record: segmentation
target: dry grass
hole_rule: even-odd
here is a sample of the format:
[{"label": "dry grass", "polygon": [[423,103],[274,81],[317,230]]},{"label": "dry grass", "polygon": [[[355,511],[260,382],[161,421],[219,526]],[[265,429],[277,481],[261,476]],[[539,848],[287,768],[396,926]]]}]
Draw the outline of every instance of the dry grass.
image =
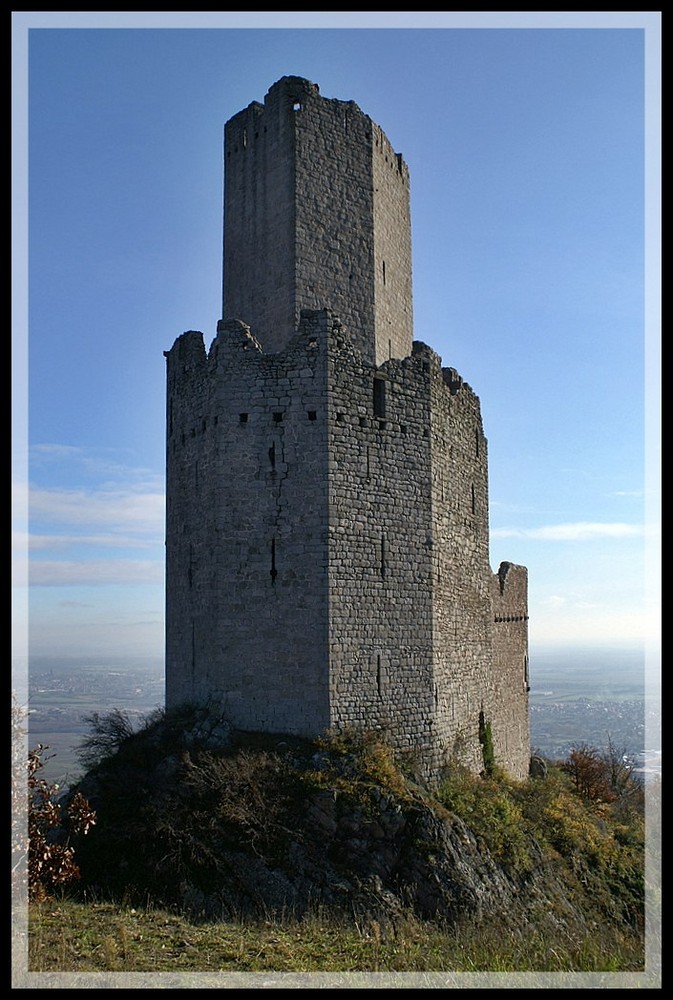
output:
[{"label": "dry grass", "polygon": [[616,934],[597,940],[595,933],[575,942],[547,941],[538,933],[514,934],[501,926],[484,927],[477,935],[472,931],[446,931],[432,924],[408,918],[386,927],[373,920],[364,925],[341,923],[326,915],[315,914],[303,920],[211,923],[196,924],[163,910],[128,908],[106,903],[84,904],[65,899],[31,904],[29,924],[29,972],[177,972],[337,972],[546,971],[553,972],[642,971],[642,946],[635,938]]}]

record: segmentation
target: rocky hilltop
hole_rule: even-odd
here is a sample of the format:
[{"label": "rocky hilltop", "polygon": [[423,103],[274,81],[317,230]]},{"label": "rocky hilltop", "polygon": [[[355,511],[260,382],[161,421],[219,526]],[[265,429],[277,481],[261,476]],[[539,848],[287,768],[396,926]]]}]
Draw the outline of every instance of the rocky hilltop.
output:
[{"label": "rocky hilltop", "polygon": [[620,833],[607,822],[606,808],[586,810],[564,775],[541,772],[526,782],[470,777],[456,764],[439,787],[430,790],[415,779],[413,761],[398,761],[378,734],[332,734],[312,742],[230,732],[224,723],[199,712],[175,712],[130,735],[103,722],[84,748],[91,767],[77,787],[97,811],[97,824],[76,847],[84,888],[179,908],[197,919],[307,914],[321,908],[348,918],[393,921],[407,914],[452,925],[503,921],[509,930],[531,926],[581,939],[606,922],[637,932],[642,919],[643,889],[633,865],[641,849],[623,823]]}]

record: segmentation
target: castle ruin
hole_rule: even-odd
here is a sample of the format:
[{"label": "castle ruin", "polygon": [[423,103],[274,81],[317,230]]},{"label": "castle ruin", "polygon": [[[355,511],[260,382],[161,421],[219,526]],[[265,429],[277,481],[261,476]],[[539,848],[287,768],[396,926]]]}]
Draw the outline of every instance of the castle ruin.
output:
[{"label": "castle ruin", "polygon": [[397,748],[416,752],[428,774],[455,755],[475,771],[483,769],[485,739],[492,740],[495,761],[515,777],[526,777],[529,764],[527,571],[507,562],[494,574],[489,563],[487,452],[478,399],[468,384],[427,345],[413,340],[409,171],[379,127],[353,102],[323,98],[315,84],[298,77],[284,77],[226,124],[223,316],[208,352],[198,331],[182,334],[167,355],[166,707],[210,703],[237,729],[314,736],[332,727],[382,728]]}]

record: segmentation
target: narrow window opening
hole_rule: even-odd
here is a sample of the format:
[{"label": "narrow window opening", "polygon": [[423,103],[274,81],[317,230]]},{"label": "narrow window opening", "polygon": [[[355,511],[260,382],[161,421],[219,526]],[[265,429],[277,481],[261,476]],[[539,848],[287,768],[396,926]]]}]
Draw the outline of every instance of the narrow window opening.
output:
[{"label": "narrow window opening", "polygon": [[241,424],[249,422],[248,421],[248,413],[240,413],[239,416],[239,421]]},{"label": "narrow window opening", "polygon": [[272,585],[274,586],[277,575],[278,575],[276,567],[276,544],[275,539],[272,539],[271,546],[271,566],[270,573]]},{"label": "narrow window opening", "polygon": [[476,512],[476,497],[474,484],[472,484],[471,489],[471,505],[472,513],[475,514]]},{"label": "narrow window opening", "polygon": [[247,146],[247,129],[243,129],[242,139],[242,143],[244,150]]},{"label": "narrow window opening", "polygon": [[384,378],[376,377],[373,384],[373,404],[374,416],[380,418],[385,418],[386,414],[386,384]]},{"label": "narrow window opening", "polygon": [[283,416],[282,412],[274,412],[273,415],[273,421],[277,423],[278,423],[282,422]]},{"label": "narrow window opening", "polygon": [[292,109],[295,112],[301,111],[302,107],[301,102],[297,100],[293,102]]},{"label": "narrow window opening", "polygon": [[381,697],[382,693],[382,688],[381,665],[381,656],[377,654],[376,680],[378,697]]},{"label": "narrow window opening", "polygon": [[475,453],[476,457],[479,457],[480,451],[480,437],[479,432],[477,429],[475,432]]},{"label": "narrow window opening", "polygon": [[308,411],[308,419],[314,422],[317,418],[317,411],[313,410],[309,410],[311,411]]},{"label": "narrow window opening", "polygon": [[383,284],[385,287],[386,283],[386,266],[385,261],[382,261],[382,276]]},{"label": "narrow window opening", "polygon": [[385,535],[381,535],[380,556],[380,574],[382,578],[385,578],[386,572],[386,546]]},{"label": "narrow window opening", "polygon": [[359,426],[362,427],[366,427],[367,425],[367,421],[365,417],[360,416],[359,419]]},{"label": "narrow window opening", "polygon": [[202,432],[205,432],[207,427],[207,421],[205,418],[202,422]]},{"label": "narrow window opening", "polygon": [[338,422],[343,422],[344,418],[344,414],[342,412],[338,412],[336,416],[337,423]]},{"label": "narrow window opening", "polygon": [[392,359],[393,356],[392,351],[392,341],[390,338],[388,342],[389,350],[389,359]]},{"label": "narrow window opening", "polygon": [[402,434],[406,434],[407,430],[406,425],[402,424],[400,426],[400,433]]},{"label": "narrow window opening", "polygon": [[370,477],[370,449],[367,445],[366,452],[366,476],[368,480]]},{"label": "narrow window opening", "polygon": [[269,449],[268,454],[270,463],[272,468],[275,468],[275,441]]}]

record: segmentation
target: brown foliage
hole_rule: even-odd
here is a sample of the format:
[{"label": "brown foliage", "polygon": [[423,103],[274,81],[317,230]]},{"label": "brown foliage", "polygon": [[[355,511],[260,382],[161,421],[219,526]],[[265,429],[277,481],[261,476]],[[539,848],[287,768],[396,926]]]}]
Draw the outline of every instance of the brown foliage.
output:
[{"label": "brown foliage", "polygon": [[625,754],[616,748],[610,738],[607,749],[600,750],[585,743],[575,745],[562,766],[563,770],[570,775],[579,793],[586,799],[599,802],[614,803],[620,800],[635,798],[640,787],[634,779],[634,767]]},{"label": "brown foliage", "polygon": [[57,800],[59,788],[40,777],[38,773],[45,764],[44,753],[46,749],[41,743],[28,753],[28,883],[30,897],[36,899],[46,899],[56,887],[64,886],[78,879],[81,873],[74,859],[74,849],[70,844],[70,836],[85,835],[95,822],[95,814],[84,796],[77,791],[64,808]]}]

